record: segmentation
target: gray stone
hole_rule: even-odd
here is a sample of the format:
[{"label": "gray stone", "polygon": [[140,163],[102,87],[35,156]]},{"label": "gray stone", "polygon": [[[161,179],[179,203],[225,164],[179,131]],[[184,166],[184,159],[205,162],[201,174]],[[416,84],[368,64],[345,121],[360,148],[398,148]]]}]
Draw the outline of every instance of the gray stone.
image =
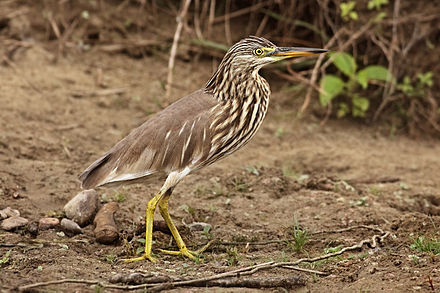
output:
[{"label": "gray stone", "polygon": [[24,226],[29,222],[28,220],[22,217],[16,216],[12,217],[10,217],[6,219],[1,222],[0,227],[2,229],[8,231]]},{"label": "gray stone", "polygon": [[211,225],[207,223],[201,222],[194,222],[188,225],[188,226],[190,229],[190,231],[204,231],[205,227],[209,227],[210,230],[211,226]]},{"label": "gray stone", "polygon": [[9,207],[3,208],[5,209],[0,210],[0,219],[5,219],[11,217],[20,216],[20,212],[17,210],[13,209]]},{"label": "gray stone", "polygon": [[46,218],[42,218],[39,220],[39,224],[38,226],[40,230],[45,230],[53,228],[55,228],[58,224],[59,226],[60,222],[57,218],[45,217]]},{"label": "gray stone", "polygon": [[67,232],[73,233],[74,234],[78,234],[82,233],[82,230],[80,226],[75,222],[66,218],[63,218],[61,221],[61,227]]},{"label": "gray stone", "polygon": [[64,206],[64,210],[66,217],[72,220],[77,223],[82,227],[83,227],[90,223],[94,215],[96,214],[98,206],[98,200],[99,200],[97,192],[92,189],[90,190],[86,190],[79,193],[73,198]]}]

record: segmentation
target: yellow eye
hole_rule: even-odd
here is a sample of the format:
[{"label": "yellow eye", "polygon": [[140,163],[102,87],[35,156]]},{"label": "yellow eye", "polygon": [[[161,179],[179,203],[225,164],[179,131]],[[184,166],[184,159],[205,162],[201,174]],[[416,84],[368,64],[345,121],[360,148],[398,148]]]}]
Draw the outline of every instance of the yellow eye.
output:
[{"label": "yellow eye", "polygon": [[263,54],[263,50],[261,49],[256,49],[255,51],[254,49],[254,54],[258,56],[261,56]]}]

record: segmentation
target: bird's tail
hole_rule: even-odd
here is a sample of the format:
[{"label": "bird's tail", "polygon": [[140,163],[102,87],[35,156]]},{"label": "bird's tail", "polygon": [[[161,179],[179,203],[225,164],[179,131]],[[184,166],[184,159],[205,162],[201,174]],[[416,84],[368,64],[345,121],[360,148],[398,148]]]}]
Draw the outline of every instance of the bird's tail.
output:
[{"label": "bird's tail", "polygon": [[106,177],[108,168],[105,168],[106,163],[111,159],[111,153],[107,153],[93,163],[79,176],[79,180],[81,181],[81,185],[83,189],[91,189],[100,185],[101,185],[102,180]]}]

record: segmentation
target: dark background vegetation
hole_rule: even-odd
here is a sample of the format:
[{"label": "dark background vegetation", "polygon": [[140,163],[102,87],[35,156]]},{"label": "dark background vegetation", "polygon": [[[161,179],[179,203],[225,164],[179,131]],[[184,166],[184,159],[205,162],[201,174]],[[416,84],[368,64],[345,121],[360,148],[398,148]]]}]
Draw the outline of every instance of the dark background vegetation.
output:
[{"label": "dark background vegetation", "polygon": [[[388,125],[391,133],[401,129],[415,136],[423,133],[438,134],[440,130],[439,86],[440,58],[438,51],[440,43],[440,7],[435,1],[366,0],[358,1],[323,0],[311,1],[256,0],[250,1],[236,1],[192,0],[185,16],[176,57],[183,60],[192,61],[214,57],[213,69],[229,45],[248,35],[264,36],[279,45],[290,45],[328,48],[334,52],[345,52],[352,56],[358,70],[371,65],[379,65],[391,74],[389,79],[371,77],[368,88],[360,87],[353,72],[347,74],[341,66],[335,66],[329,56],[319,58],[294,60],[268,68],[274,75],[296,86],[289,87],[293,99],[300,98],[301,102],[296,104],[295,112],[318,115],[324,122],[329,118],[355,119],[366,123],[379,122]],[[17,52],[31,46],[33,42],[43,42],[48,49],[55,53],[54,62],[66,55],[97,49],[110,53],[121,52],[135,58],[142,58],[148,54],[167,59],[176,29],[176,17],[186,1],[131,0],[119,1],[92,0],[72,1],[55,0],[35,1],[3,0],[0,15],[0,38],[4,65],[13,62]],[[343,82],[341,89],[326,102],[318,102],[321,80],[327,73],[336,76]],[[332,87],[339,85],[327,84]]]}]

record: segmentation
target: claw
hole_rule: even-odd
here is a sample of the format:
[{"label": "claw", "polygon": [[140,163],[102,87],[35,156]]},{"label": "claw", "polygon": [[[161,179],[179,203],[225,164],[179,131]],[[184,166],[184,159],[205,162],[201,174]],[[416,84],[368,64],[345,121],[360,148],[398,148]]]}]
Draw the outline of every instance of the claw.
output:
[{"label": "claw", "polygon": [[174,251],[159,249],[160,252],[165,254],[176,255],[180,255],[185,256],[193,260],[197,259],[196,258],[194,255],[194,254],[199,255],[197,254],[199,253],[190,251],[185,247],[186,248],[183,248],[178,251]]},{"label": "claw", "polygon": [[174,251],[159,249],[160,252],[165,254],[174,255],[180,255],[185,256],[193,260],[197,259],[196,255],[197,256],[198,256],[204,252],[214,241],[215,240],[211,240],[204,246],[198,250],[194,251],[191,251],[189,250],[185,247],[182,248],[178,251]]},{"label": "claw", "polygon": [[154,257],[153,256],[144,254],[143,256],[135,258],[126,259],[122,260],[127,263],[130,262],[134,262],[139,261],[148,260],[154,263],[157,262],[157,259]]}]

